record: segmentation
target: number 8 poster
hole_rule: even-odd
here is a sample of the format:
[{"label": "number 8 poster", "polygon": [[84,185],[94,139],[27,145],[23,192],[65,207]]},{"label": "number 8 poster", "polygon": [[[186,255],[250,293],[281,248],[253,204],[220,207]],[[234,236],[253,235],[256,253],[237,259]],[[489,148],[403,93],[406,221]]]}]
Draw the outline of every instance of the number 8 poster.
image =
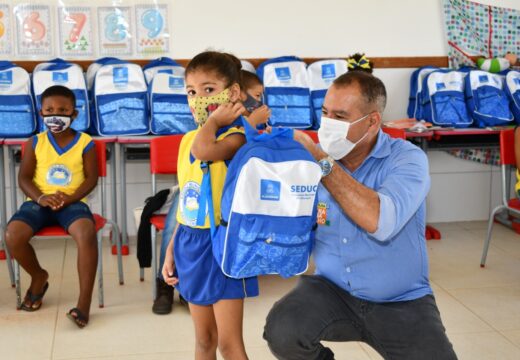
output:
[{"label": "number 8 poster", "polygon": [[169,42],[170,44],[168,25],[168,8],[166,4],[158,5],[143,5],[135,5],[136,36],[137,52],[138,55],[151,55],[155,56],[169,53]]},{"label": "number 8 poster", "polygon": [[79,58],[85,57],[89,58],[93,57],[92,13],[90,7],[59,7],[58,10],[59,34],[58,38],[60,53],[61,56]]},{"label": "number 8 poster", "polygon": [[45,5],[30,5],[24,4],[13,7],[16,20],[16,43],[18,56],[38,56],[49,57],[53,55],[52,44],[52,33],[50,7]]},{"label": "number 8 poster", "polygon": [[132,55],[132,37],[130,13],[130,7],[98,7],[98,14],[99,52],[100,56],[128,56]]},{"label": "number 8 poster", "polygon": [[0,4],[0,55],[11,55],[12,52],[11,47],[12,47],[11,40],[11,22],[10,9],[9,5],[5,4]]}]

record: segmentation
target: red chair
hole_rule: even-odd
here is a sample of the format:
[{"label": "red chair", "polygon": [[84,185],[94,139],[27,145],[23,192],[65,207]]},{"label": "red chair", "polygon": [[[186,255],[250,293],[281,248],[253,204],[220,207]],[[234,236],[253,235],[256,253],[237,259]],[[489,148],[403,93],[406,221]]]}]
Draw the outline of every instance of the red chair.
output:
[{"label": "red chair", "polygon": [[[177,175],[177,163],[180,145],[183,135],[171,135],[169,136],[164,136],[152,139],[150,143],[150,169],[152,176],[152,194],[157,193],[157,175]],[[152,285],[153,297],[155,300],[156,290],[156,284],[155,277],[157,276],[158,264],[158,260],[156,244],[157,236],[158,231],[164,230],[165,226],[166,215],[155,215],[150,218],[151,226],[152,263]],[[144,281],[144,269],[140,268],[140,280]]]},{"label": "red chair", "polygon": [[317,131],[309,130],[304,130],[302,131],[311,137],[311,138],[316,144],[319,143],[318,133]]},{"label": "red chair", "polygon": [[[98,214],[93,214],[95,222],[95,227],[97,235],[98,253],[98,263],[97,267],[98,285],[98,299],[100,308],[104,308],[103,274],[102,269],[102,230],[108,223],[112,228],[112,236],[115,236],[115,240],[118,245],[118,264],[119,282],[121,286],[124,282],[122,265],[121,244],[119,240],[119,233],[117,225],[111,221]],[[106,168],[106,144],[102,141],[95,140],[95,145],[98,167],[98,175],[101,179],[101,189],[102,204],[104,203]],[[33,236],[36,237],[57,237],[70,236],[61,226],[49,226],[42,229]],[[14,267],[15,283],[17,299],[17,309],[21,308],[22,299],[21,296],[20,273],[20,268],[18,262],[14,261]],[[25,142],[22,146],[22,156],[24,150]]]},{"label": "red chair", "polygon": [[[520,216],[520,202],[516,199],[509,199],[509,195],[511,172],[516,167],[515,148],[515,130],[512,129],[500,131],[500,159],[502,183],[502,203],[493,209],[488,222],[487,236],[484,245],[480,266],[484,268],[491,238],[491,234],[496,214],[505,210],[515,215]],[[511,220],[499,220],[506,225],[511,226],[513,225]]]},{"label": "red chair", "polygon": [[[390,137],[395,138],[406,140],[406,131],[403,129],[388,127],[384,127],[384,126],[381,128],[383,132],[389,135]],[[430,225],[426,225],[425,232],[425,236],[426,240],[432,240],[430,239],[439,240],[441,239],[441,234],[439,230]]]}]

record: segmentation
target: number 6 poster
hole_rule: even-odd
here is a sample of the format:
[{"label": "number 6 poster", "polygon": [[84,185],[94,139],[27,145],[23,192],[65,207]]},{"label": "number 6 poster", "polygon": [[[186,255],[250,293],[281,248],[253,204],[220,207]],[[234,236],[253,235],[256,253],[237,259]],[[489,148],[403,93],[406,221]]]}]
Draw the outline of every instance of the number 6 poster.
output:
[{"label": "number 6 poster", "polygon": [[14,8],[14,12],[16,20],[16,43],[18,56],[36,56],[49,57],[53,55],[52,44],[52,31],[50,13],[50,7],[45,5],[18,5]]},{"label": "number 6 poster", "polygon": [[169,44],[168,15],[168,8],[166,4],[160,5],[143,5],[135,5],[136,36],[137,54],[140,55],[153,55],[155,56],[169,53]]},{"label": "number 6 poster", "polygon": [[11,40],[11,20],[10,9],[9,5],[5,4],[0,4],[0,55],[11,55],[12,52],[11,47],[12,47]]},{"label": "number 6 poster", "polygon": [[58,38],[60,53],[61,57],[88,58],[93,58],[92,12],[90,7],[58,7],[58,13],[59,31]]},{"label": "number 6 poster", "polygon": [[100,56],[128,56],[132,55],[132,47],[131,14],[130,7],[99,7],[98,12],[99,51]]}]

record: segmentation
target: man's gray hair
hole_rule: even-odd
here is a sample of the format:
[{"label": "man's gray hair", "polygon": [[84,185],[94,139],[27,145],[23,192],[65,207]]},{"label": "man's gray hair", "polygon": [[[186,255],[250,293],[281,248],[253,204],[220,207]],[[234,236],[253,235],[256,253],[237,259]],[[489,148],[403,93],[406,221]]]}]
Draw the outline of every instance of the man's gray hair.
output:
[{"label": "man's gray hair", "polygon": [[369,73],[361,71],[350,71],[344,74],[343,74],[334,80],[333,85],[340,88],[356,83],[360,86],[361,93],[367,105],[375,105],[376,109],[382,114],[385,108],[387,96],[385,87],[383,83],[380,79]]}]

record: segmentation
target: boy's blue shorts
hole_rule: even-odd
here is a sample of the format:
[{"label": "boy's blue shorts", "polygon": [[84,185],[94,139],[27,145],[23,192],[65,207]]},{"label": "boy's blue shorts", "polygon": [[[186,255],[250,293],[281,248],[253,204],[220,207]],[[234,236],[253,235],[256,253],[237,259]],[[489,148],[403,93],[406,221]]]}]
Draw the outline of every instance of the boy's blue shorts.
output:
[{"label": "boy's blue shorts", "polygon": [[20,208],[12,217],[9,221],[9,223],[15,220],[23,222],[27,224],[32,228],[34,233],[36,233],[44,227],[54,225],[59,225],[68,231],[69,226],[75,221],[81,218],[86,218],[90,219],[94,222],[93,216],[87,204],[83,202],[79,201],[57,211],[53,211],[50,207],[43,207],[32,201],[27,201],[22,204]]}]

